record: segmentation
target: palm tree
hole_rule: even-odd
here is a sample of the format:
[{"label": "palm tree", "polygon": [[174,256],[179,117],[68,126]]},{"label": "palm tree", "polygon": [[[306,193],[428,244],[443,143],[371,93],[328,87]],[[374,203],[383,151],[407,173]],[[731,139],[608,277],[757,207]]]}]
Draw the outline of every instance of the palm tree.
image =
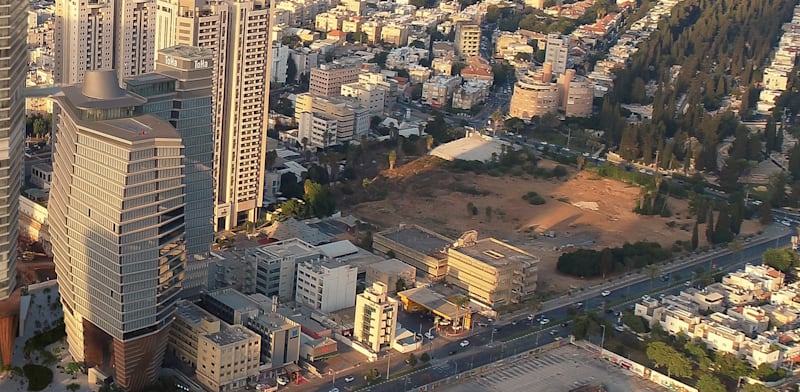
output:
[{"label": "palm tree", "polygon": [[492,113],[491,118],[494,134],[497,135],[497,130],[503,126],[503,118],[504,116],[500,110],[499,109]]},{"label": "palm tree", "polygon": [[393,151],[390,151],[388,159],[389,159],[389,169],[392,170],[393,170],[397,159],[397,154],[396,150],[391,150]]},{"label": "palm tree", "polygon": [[[459,296],[455,298],[454,298],[453,302],[457,307],[457,313],[456,320],[453,322],[459,321],[461,318],[461,310],[464,305],[469,302],[469,298],[466,296]],[[465,327],[462,322],[461,328]],[[455,327],[455,324],[453,324],[453,327]]]}]

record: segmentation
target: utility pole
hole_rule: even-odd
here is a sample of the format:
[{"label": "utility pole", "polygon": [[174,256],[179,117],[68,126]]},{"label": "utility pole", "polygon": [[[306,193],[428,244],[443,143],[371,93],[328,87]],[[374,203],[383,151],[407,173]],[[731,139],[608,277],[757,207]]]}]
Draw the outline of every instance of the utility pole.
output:
[{"label": "utility pole", "polygon": [[605,333],[606,332],[606,328],[605,324],[601,324],[602,332],[601,341],[601,345],[600,356],[602,359],[602,354],[603,350]]},{"label": "utility pole", "polygon": [[390,370],[390,364],[391,358],[390,354],[387,353],[387,367],[386,378],[387,382],[389,380]]}]

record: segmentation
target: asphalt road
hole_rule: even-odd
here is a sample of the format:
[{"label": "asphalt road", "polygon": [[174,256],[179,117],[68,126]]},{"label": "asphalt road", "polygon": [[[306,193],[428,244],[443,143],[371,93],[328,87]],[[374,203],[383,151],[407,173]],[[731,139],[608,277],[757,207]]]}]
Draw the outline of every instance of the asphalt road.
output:
[{"label": "asphalt road", "polygon": [[[432,356],[431,365],[425,369],[367,388],[373,392],[393,392],[410,389],[538,347],[569,335],[570,327],[561,324],[570,319],[577,303],[581,301],[583,310],[595,309],[615,322],[615,314],[634,303],[643,295],[674,294],[683,289],[686,280],[695,284],[699,278],[695,271],[701,266],[705,272],[715,269],[726,271],[734,270],[748,263],[760,263],[763,252],[769,248],[788,246],[793,231],[780,225],[774,225],[769,229],[770,237],[743,242],[740,252],[725,252],[717,256],[701,255],[694,258],[701,264],[666,266],[656,279],[637,279],[605,296],[599,293],[576,296],[562,306],[537,314],[536,318],[544,316],[551,321],[546,325],[542,325],[535,319],[530,321],[526,315],[500,324],[491,324],[487,327],[475,327],[467,337],[456,339],[437,337],[432,343],[425,339],[423,349]],[[346,374],[337,375],[336,383],[329,377],[324,385],[314,382],[307,386],[316,391],[330,391],[334,386],[341,391],[363,387],[366,374],[372,368],[377,369],[385,380],[387,361],[385,357],[374,363],[365,365]],[[402,361],[408,356],[396,353],[390,356],[390,373],[395,374],[412,369]],[[344,380],[345,375],[352,375],[355,380],[349,383]],[[469,345],[465,347],[460,346],[461,340],[469,340]],[[669,276],[669,280],[662,280],[661,275]],[[413,329],[417,327],[410,323],[406,326]],[[603,312],[610,307],[611,312]]]}]

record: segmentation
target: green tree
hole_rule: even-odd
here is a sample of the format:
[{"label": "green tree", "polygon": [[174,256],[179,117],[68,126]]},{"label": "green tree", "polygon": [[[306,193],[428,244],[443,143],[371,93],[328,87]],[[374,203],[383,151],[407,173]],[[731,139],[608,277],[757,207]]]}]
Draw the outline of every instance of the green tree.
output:
[{"label": "green tree", "polygon": [[694,225],[691,240],[691,248],[692,250],[696,250],[698,248],[699,242],[698,225],[699,227],[697,220]]},{"label": "green tree", "polygon": [[773,220],[772,210],[770,204],[766,202],[762,202],[758,207],[758,214],[759,222],[765,225],[771,223]]},{"label": "green tree", "polygon": [[719,379],[708,373],[703,373],[700,377],[697,383],[698,392],[725,392],[726,389]]},{"label": "green tree", "polygon": [[332,215],[336,209],[335,197],[328,187],[327,187],[320,184],[307,179],[304,184],[304,200],[308,206],[310,215],[317,217],[326,217]]},{"label": "green tree", "polygon": [[775,390],[760,384],[744,384],[741,389],[741,392],[775,392]]},{"label": "green tree", "polygon": [[741,377],[746,376],[748,373],[749,367],[747,363],[733,355],[728,353],[714,352],[714,363],[719,373],[737,381]]},{"label": "green tree", "polygon": [[682,354],[663,342],[652,342],[647,346],[646,353],[649,359],[652,360],[657,368],[666,368],[668,372],[668,376],[687,377],[691,376],[692,372],[692,363]]},{"label": "green tree", "polygon": [[396,291],[398,292],[406,290],[406,284],[405,280],[401,277],[402,278],[398,278],[395,285]]},{"label": "green tree", "polygon": [[420,355],[420,361],[423,361],[421,362],[426,363],[430,361],[430,355],[426,352],[425,352]]},{"label": "green tree", "polygon": [[648,332],[647,323],[645,319],[640,316],[637,316],[631,313],[625,313],[622,318],[622,322],[632,330],[637,333],[644,333]]},{"label": "green tree", "polygon": [[714,220],[713,209],[709,208],[708,213],[706,228],[706,240],[709,244],[714,243]]},{"label": "green tree", "polygon": [[416,356],[412,353],[410,353],[406,361],[406,363],[413,367],[416,366],[417,362],[417,360]]},{"label": "green tree", "polygon": [[718,219],[713,235],[713,243],[717,244],[730,242],[735,237],[731,230],[731,218],[728,211],[724,210],[719,212]]},{"label": "green tree", "polygon": [[788,272],[800,264],[800,256],[795,252],[789,249],[767,249],[762,255],[762,263],[783,272]]}]

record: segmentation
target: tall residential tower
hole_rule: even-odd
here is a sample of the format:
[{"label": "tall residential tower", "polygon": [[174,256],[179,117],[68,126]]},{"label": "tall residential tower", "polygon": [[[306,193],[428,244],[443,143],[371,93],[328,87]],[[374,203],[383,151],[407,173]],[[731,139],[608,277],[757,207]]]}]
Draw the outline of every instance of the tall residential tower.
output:
[{"label": "tall residential tower", "polygon": [[22,178],[22,163],[23,141],[25,133],[25,100],[20,89],[24,88],[27,71],[26,41],[27,37],[27,10],[28,2],[24,0],[9,0],[0,3],[0,41],[2,45],[0,52],[0,213],[0,281],[0,354],[5,365],[11,362],[19,308],[18,291],[14,296],[16,285],[16,268],[19,210],[19,197]]},{"label": "tall residential tower", "polygon": [[86,72],[84,84],[65,87],[55,95],[53,174],[48,210],[54,257],[70,353],[74,359],[113,373],[116,384],[130,391],[139,391],[156,381],[166,346],[168,331],[180,292],[186,264],[184,231],[185,217],[184,155],[181,137],[171,124],[151,114],[136,115],[137,108],[147,102],[145,97],[120,89],[115,70]]},{"label": "tall residential tower", "polygon": [[56,2],[55,21],[55,57],[54,78],[56,82],[66,86],[82,82],[87,71],[98,70],[117,69],[120,79],[152,71],[155,63],[156,7],[155,0],[107,0],[85,1],[60,1]]},{"label": "tall residential tower", "polygon": [[270,17],[268,0],[158,0],[159,9],[157,42],[161,45],[187,45],[210,49],[214,53],[213,70],[214,80],[215,186],[215,230],[229,229],[248,221],[256,222],[258,209],[262,206],[267,146],[267,139],[271,45],[269,41]]}]

